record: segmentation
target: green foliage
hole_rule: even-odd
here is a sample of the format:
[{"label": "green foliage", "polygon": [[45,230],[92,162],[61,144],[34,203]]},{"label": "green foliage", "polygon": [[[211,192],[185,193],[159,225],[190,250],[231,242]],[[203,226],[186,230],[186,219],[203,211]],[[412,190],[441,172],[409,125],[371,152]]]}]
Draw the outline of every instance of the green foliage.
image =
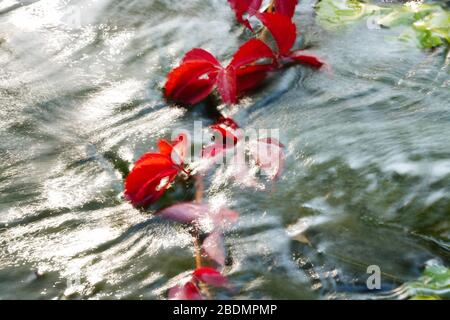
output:
[{"label": "green foliage", "polygon": [[353,0],[322,0],[317,7],[317,20],[319,24],[328,29],[333,29],[357,21],[366,16],[379,16],[377,23],[382,26],[392,28],[401,27],[402,31],[399,37],[400,40],[410,42],[421,48],[431,48],[443,45],[450,46],[450,12],[437,5],[433,5],[412,3],[403,5],[396,5],[389,7],[381,7]]},{"label": "green foliage", "polygon": [[333,29],[355,22],[366,16],[378,14],[382,11],[389,11],[389,9],[380,7],[375,5],[368,4],[354,0],[321,0],[316,7],[317,20],[324,28]]},{"label": "green foliage", "polygon": [[424,271],[422,276],[416,281],[412,282],[406,284],[407,289],[409,290],[412,297],[411,299],[431,300],[440,299],[450,299],[450,269],[446,267],[435,262],[428,265]]}]

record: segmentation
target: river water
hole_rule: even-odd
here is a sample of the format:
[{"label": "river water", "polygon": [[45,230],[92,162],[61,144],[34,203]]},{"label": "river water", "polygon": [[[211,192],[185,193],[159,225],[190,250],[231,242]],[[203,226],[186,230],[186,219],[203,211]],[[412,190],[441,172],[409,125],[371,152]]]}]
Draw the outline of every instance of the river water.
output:
[{"label": "river water", "polygon": [[[168,72],[191,47],[204,47],[226,61],[246,37],[225,0],[97,0],[1,0],[0,11],[0,298],[61,299],[163,299],[177,275],[194,267],[192,240],[184,227],[152,217],[152,210],[138,211],[122,199],[124,176],[132,163],[148,150],[155,148],[156,139],[169,137],[173,129],[191,129],[194,120],[212,121],[205,104],[188,110],[172,106],[163,99],[161,90]],[[238,224],[225,235],[230,261],[225,269],[234,289],[216,291],[216,297],[227,299],[311,299],[405,297],[400,285],[419,277],[428,260],[450,264],[450,75],[443,50],[425,51],[397,42],[395,30],[369,28],[365,21],[334,32],[325,31],[315,23],[312,1],[300,1],[295,20],[303,34],[302,43],[327,61],[333,71],[318,71],[296,66],[274,76],[264,88],[243,99],[236,110],[226,110],[247,128],[278,128],[287,151],[286,166],[279,181],[264,191],[245,188],[232,182],[222,183],[219,177],[209,177],[205,198],[224,202],[241,214]],[[381,290],[371,291],[366,287],[367,267],[374,264],[381,268]]]}]

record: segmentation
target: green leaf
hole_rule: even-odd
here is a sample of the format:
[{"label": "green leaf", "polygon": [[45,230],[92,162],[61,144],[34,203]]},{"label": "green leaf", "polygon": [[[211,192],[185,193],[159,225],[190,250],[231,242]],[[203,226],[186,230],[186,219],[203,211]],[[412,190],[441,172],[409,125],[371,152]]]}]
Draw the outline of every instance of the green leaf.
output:
[{"label": "green leaf", "polygon": [[383,11],[391,9],[384,8],[374,5],[367,4],[356,0],[321,0],[316,7],[317,20],[324,28],[331,29],[350,24],[359,20],[365,16],[381,13],[379,12]]},{"label": "green leaf", "polygon": [[317,20],[320,25],[327,29],[334,29],[338,27],[347,25],[368,16],[374,15],[378,16],[377,23],[383,26],[392,28],[401,27],[400,40],[409,42],[421,48],[431,48],[443,45],[450,46],[450,12],[437,5],[422,4],[413,2],[402,5],[393,5],[389,8],[376,6],[355,0],[322,0],[317,6]]},{"label": "green leaf", "polygon": [[450,269],[440,264],[435,261],[431,261],[427,266],[422,275],[417,281],[411,282],[406,284],[406,287],[410,293],[413,299],[450,299]]},{"label": "green leaf", "polygon": [[450,45],[450,12],[445,11],[441,8],[437,7],[435,11],[426,16],[419,20],[413,23],[413,27],[417,32],[426,33],[428,37],[435,39],[440,39],[445,40]]}]

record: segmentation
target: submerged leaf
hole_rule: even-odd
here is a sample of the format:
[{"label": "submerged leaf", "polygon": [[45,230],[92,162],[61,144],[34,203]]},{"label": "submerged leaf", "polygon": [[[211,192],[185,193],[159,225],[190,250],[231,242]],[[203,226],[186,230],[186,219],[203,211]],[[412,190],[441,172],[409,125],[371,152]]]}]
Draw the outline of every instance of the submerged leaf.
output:
[{"label": "submerged leaf", "polygon": [[260,166],[263,171],[269,178],[274,179],[278,178],[280,175],[284,165],[285,156],[284,151],[284,145],[280,143],[277,139],[271,138],[262,138],[255,141],[250,144],[250,151],[256,162]]},{"label": "submerged leaf", "polygon": [[211,285],[217,287],[224,287],[228,285],[228,279],[220,273],[220,272],[213,268],[207,267],[203,267],[198,269],[197,269],[193,272],[193,276],[198,280],[209,285]]},{"label": "submerged leaf", "polygon": [[162,139],[158,143],[158,147],[161,154],[171,157],[172,161],[176,164],[180,165],[184,163],[188,150],[189,146],[189,142],[188,138],[186,134],[179,134],[174,141],[170,142]]},{"label": "submerged leaf", "polygon": [[225,265],[225,261],[226,257],[225,248],[223,241],[223,238],[220,232],[214,231],[209,235],[207,236],[202,245],[203,249],[210,259],[211,259],[221,266]]},{"label": "submerged leaf", "polygon": [[201,294],[199,289],[196,285],[196,284],[191,281],[189,281],[184,284],[181,284],[169,289],[168,298],[171,300],[203,300],[204,298]]},{"label": "submerged leaf", "polygon": [[209,214],[210,209],[208,205],[204,204],[200,204],[192,202],[185,202],[183,203],[179,203],[164,209],[157,213],[159,215],[167,219],[175,221],[182,223],[191,223]]}]

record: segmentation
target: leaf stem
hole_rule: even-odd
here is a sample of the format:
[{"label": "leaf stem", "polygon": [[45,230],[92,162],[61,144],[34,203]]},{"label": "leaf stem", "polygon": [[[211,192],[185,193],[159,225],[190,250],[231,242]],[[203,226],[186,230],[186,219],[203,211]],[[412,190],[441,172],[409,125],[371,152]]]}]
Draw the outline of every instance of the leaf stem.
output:
[{"label": "leaf stem", "polygon": [[201,249],[199,241],[198,231],[196,230],[195,229],[193,236],[194,240],[194,244],[195,256],[196,269],[198,269],[202,267],[201,253]]},{"label": "leaf stem", "polygon": [[[197,228],[195,227],[193,234],[194,240],[195,252],[196,268],[202,268],[201,249],[199,238],[199,232]],[[203,198],[203,191],[204,187],[203,178],[201,175],[195,175],[195,186],[196,190],[195,195],[195,202],[199,203],[200,204],[202,202]]]},{"label": "leaf stem", "polygon": [[[193,234],[194,241],[195,259],[196,269],[202,268],[202,262],[201,247],[199,237],[199,230],[195,227]],[[195,175],[195,185],[196,189],[195,196],[195,201],[200,204],[203,200],[204,185],[203,181],[203,177],[200,175]],[[208,299],[212,299],[212,296],[207,287],[204,283],[199,283],[200,288],[208,298]]]},{"label": "leaf stem", "polygon": [[195,200],[197,203],[201,203],[203,199],[203,192],[204,188],[203,177],[199,174],[195,176],[195,188],[196,186]]},{"label": "leaf stem", "polygon": [[271,0],[271,1],[268,7],[267,11],[268,13],[272,13],[274,10],[275,4],[275,0]]},{"label": "leaf stem", "polygon": [[[264,27],[261,32],[258,38],[263,41],[266,42],[268,33],[268,31],[267,27]],[[274,12],[275,4],[275,0],[271,0],[270,4],[269,5],[266,10],[267,13],[272,13]]]}]

